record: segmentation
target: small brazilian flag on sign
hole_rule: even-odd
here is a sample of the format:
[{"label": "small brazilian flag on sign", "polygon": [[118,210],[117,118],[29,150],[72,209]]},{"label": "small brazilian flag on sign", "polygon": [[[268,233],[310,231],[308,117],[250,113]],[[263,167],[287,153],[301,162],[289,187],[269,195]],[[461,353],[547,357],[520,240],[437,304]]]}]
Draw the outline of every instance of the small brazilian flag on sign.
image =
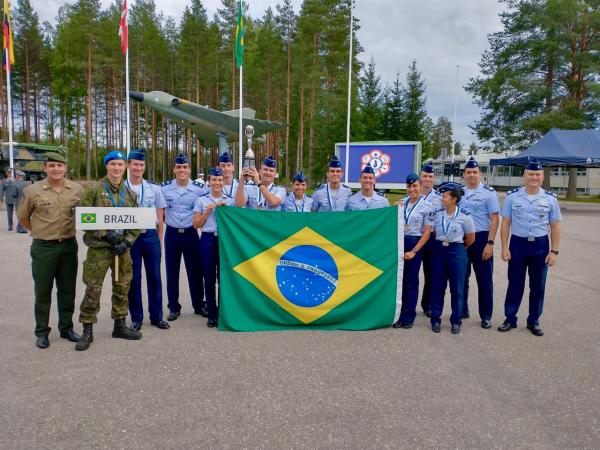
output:
[{"label": "small brazilian flag on sign", "polygon": [[288,213],[226,207],[217,209],[220,261],[220,291],[219,330],[244,331],[298,329],[332,329],[363,330],[390,326],[398,318],[401,305],[403,238],[403,228],[398,226],[398,207],[363,211],[304,213]]},{"label": "small brazilian flag on sign", "polygon": [[81,222],[84,224],[95,224],[96,222],[96,214],[94,213],[82,213],[81,216]]}]

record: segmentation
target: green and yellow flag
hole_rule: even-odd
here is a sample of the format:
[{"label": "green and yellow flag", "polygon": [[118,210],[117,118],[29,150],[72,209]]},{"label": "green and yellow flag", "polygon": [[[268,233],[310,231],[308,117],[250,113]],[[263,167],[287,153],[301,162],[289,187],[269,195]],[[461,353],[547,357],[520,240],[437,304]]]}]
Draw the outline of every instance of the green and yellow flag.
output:
[{"label": "green and yellow flag", "polygon": [[244,331],[297,329],[330,329],[363,330],[390,326],[399,316],[401,303],[403,236],[399,223],[397,207],[351,212],[287,213],[226,207],[217,209],[220,259],[220,293],[219,330]]},{"label": "green and yellow flag", "polygon": [[244,42],[245,26],[243,14],[242,0],[239,0],[238,5],[237,24],[236,28],[235,55],[237,69],[243,65]]}]

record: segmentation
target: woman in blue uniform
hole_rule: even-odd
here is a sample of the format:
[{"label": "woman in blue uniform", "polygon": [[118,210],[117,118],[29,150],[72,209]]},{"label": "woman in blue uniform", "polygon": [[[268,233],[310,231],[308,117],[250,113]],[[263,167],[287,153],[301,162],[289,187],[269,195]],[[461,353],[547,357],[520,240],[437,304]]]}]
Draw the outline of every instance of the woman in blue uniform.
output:
[{"label": "woman in blue uniform", "polygon": [[402,303],[401,313],[398,321],[393,324],[393,328],[412,328],[416,315],[416,308],[419,292],[419,273],[423,255],[422,249],[430,238],[432,225],[431,216],[432,205],[421,196],[421,189],[419,177],[416,173],[410,173],[406,179],[407,192],[408,196],[405,200],[403,209],[404,225],[404,261]]},{"label": "woman in blue uniform", "polygon": [[313,205],[313,201],[312,197],[306,194],[307,184],[307,178],[302,171],[293,176],[292,185],[292,191],[288,193],[282,206],[282,211],[287,212],[311,212]]},{"label": "woman in blue uniform", "polygon": [[449,280],[451,296],[451,305],[452,313],[450,318],[452,334],[459,334],[461,327],[461,317],[464,300],[464,282],[468,263],[467,248],[475,241],[475,226],[472,218],[457,205],[462,197],[462,185],[455,183],[446,183],[438,189],[442,196],[442,209],[435,212],[433,217],[435,235],[434,252],[432,266],[434,277],[432,281],[431,314],[432,331],[439,333],[441,328],[441,315],[443,310],[446,287]]}]

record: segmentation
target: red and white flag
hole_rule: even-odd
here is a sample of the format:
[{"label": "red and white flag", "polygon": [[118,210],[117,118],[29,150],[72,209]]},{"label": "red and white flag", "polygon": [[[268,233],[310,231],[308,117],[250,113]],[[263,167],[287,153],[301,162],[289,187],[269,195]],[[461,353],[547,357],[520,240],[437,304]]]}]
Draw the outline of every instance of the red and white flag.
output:
[{"label": "red and white flag", "polygon": [[121,49],[123,54],[126,54],[128,47],[128,35],[127,12],[127,0],[123,0],[123,5],[121,19],[120,18],[119,34],[121,38]]}]

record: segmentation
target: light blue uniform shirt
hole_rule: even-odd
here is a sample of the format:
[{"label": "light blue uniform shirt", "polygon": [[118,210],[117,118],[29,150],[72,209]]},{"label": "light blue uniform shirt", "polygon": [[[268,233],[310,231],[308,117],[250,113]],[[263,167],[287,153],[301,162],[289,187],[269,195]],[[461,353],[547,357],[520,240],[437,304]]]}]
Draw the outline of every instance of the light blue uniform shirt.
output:
[{"label": "light blue uniform shirt", "polygon": [[563,220],[561,214],[557,198],[554,194],[541,189],[537,195],[529,197],[524,187],[522,187],[508,192],[503,206],[502,213],[503,217],[507,217],[511,218],[511,234],[521,237],[539,237],[548,235],[550,222]]},{"label": "light blue uniform shirt", "polygon": [[500,212],[500,208],[497,194],[493,188],[480,183],[473,191],[465,187],[464,189],[465,193],[459,203],[461,209],[469,213],[475,224],[475,228],[476,232],[489,231],[491,221],[489,215]]},{"label": "light blue uniform shirt", "polygon": [[404,201],[403,212],[402,210],[405,225],[404,230],[404,236],[415,236],[419,237],[423,235],[423,227],[427,225],[433,226],[432,204],[428,202],[422,196],[415,204],[411,205],[407,196]]},{"label": "light blue uniform shirt", "polygon": [[179,187],[175,180],[170,180],[160,186],[166,202],[165,215],[165,223],[169,226],[177,228],[187,228],[192,226],[195,203],[198,197],[207,193],[208,189],[201,184],[191,180],[188,183],[185,187]]},{"label": "light blue uniform shirt", "polygon": [[433,189],[426,195],[422,195],[423,198],[432,205],[432,207],[433,211],[437,211],[437,210],[442,208],[441,203],[441,194],[440,194],[434,189]]},{"label": "light blue uniform shirt", "polygon": [[235,199],[235,197],[239,183],[239,181],[233,178],[232,183],[233,184],[227,185],[223,184],[223,194],[233,199]]},{"label": "light blue uniform shirt", "polygon": [[445,209],[441,209],[434,213],[434,227],[436,240],[454,243],[463,243],[465,234],[475,232],[475,227],[473,219],[459,207],[457,207],[454,214],[448,216]]},{"label": "light blue uniform shirt", "polygon": [[249,184],[244,186],[246,201],[245,207],[252,209],[258,209],[274,211],[280,211],[284,200],[287,194],[285,187],[272,183],[268,186],[266,186],[268,191],[279,197],[282,201],[280,205],[274,206],[269,205],[266,199],[262,194],[257,186],[253,184]]},{"label": "light blue uniform shirt", "polygon": [[352,194],[351,188],[341,183],[337,191],[330,189],[328,183],[325,184],[314,191],[312,196],[313,200],[313,211],[345,211],[347,203]]},{"label": "light blue uniform shirt", "polygon": [[[221,202],[228,206],[232,206],[234,202],[232,198],[224,194],[220,198],[216,198],[212,197],[210,193],[209,193],[197,198],[194,208],[194,212],[203,213],[206,209],[211,203],[217,203]],[[201,228],[201,232],[212,233],[217,233],[217,223],[215,214],[215,210],[208,215],[205,223]]]},{"label": "light blue uniform shirt", "polygon": [[388,199],[382,196],[375,191],[369,201],[362,193],[363,192],[359,191],[349,198],[346,206],[346,210],[351,211],[373,209],[388,207],[389,205]]},{"label": "light blue uniform shirt", "polygon": [[137,195],[137,201],[138,207],[155,208],[159,209],[166,207],[166,202],[160,186],[149,182],[143,178],[141,185],[131,185],[128,179],[126,182],[128,187],[130,187]]},{"label": "light blue uniform shirt", "polygon": [[282,211],[289,212],[311,212],[313,205],[313,198],[305,194],[302,200],[296,200],[293,192],[289,192],[286,197],[282,207]]}]

